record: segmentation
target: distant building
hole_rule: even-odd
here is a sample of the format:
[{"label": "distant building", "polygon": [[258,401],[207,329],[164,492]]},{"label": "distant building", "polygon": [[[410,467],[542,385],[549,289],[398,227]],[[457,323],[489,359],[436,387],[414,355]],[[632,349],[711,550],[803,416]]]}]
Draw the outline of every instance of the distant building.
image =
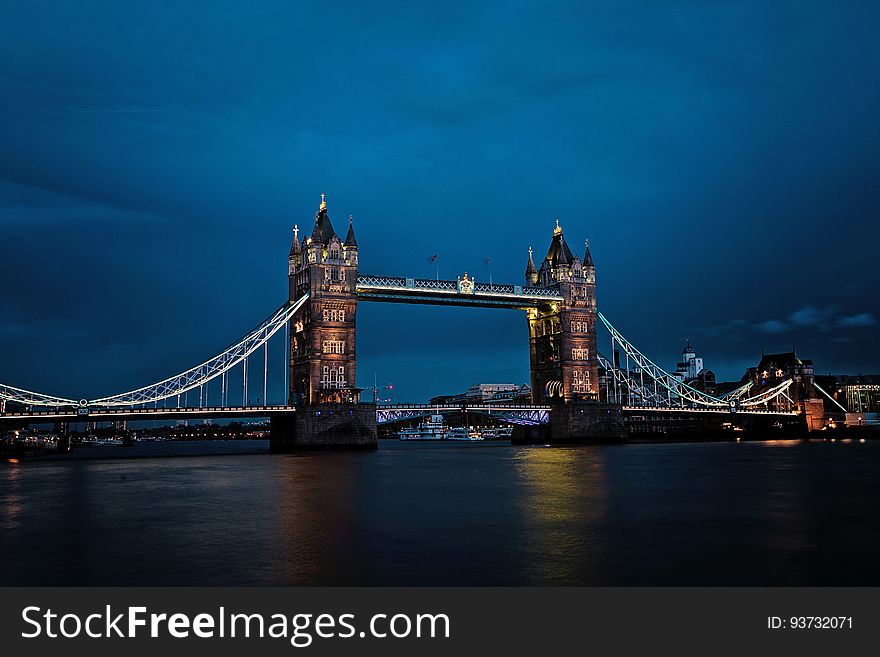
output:
[{"label": "distant building", "polygon": [[844,375],[836,377],[837,389],[834,395],[838,402],[851,412],[858,413],[880,413],[880,375]]},{"label": "distant building", "polygon": [[860,375],[845,375],[816,377],[823,389],[831,395],[837,403],[830,402],[826,406],[829,416],[841,411],[837,404],[845,409],[846,424],[854,426],[875,426],[880,425],[880,375]]},{"label": "distant building", "polygon": [[515,384],[509,384],[505,383],[501,384],[477,383],[470,386],[465,394],[468,401],[486,401],[491,399],[500,393],[507,393],[518,390],[519,386]]},{"label": "distant building", "polygon": [[704,368],[699,371],[696,379],[690,384],[694,387],[707,393],[713,395],[717,395],[718,389],[714,372],[711,370]]},{"label": "distant building", "polygon": [[501,391],[497,392],[486,401],[496,402],[519,403],[528,404],[531,400],[531,387],[527,384],[513,387],[515,389]]},{"label": "distant building", "polygon": [[680,381],[687,382],[697,379],[699,373],[703,368],[703,358],[697,356],[693,348],[688,341],[682,353],[682,357],[681,361],[677,363],[676,374]]},{"label": "distant building", "polygon": [[813,430],[822,429],[826,423],[826,415],[824,403],[814,385],[813,361],[799,358],[793,350],[789,352],[763,354],[758,366],[747,370],[743,381],[753,383],[748,395],[752,396],[768,391],[790,379],[794,381],[786,391],[764,405],[767,410],[780,410],[784,411],[797,410],[805,413],[808,429]]},{"label": "distant building", "polygon": [[717,389],[716,382],[716,378],[714,372],[704,367],[704,361],[702,357],[697,356],[695,351],[688,341],[682,353],[682,358],[677,364],[673,376],[681,382],[686,383],[709,394],[715,394]]},{"label": "distant building", "polygon": [[815,398],[815,392],[813,386],[814,377],[813,366],[813,361],[799,358],[794,351],[771,354],[763,354],[758,366],[747,370],[745,380],[751,381],[754,385],[753,394],[758,391],[769,389],[790,378],[795,381],[787,394],[796,402]]},{"label": "distant building", "polygon": [[493,402],[500,403],[531,403],[531,387],[527,384],[520,385],[514,384],[476,383],[470,386],[466,391],[457,394],[436,396],[430,399],[430,404],[449,404]]}]

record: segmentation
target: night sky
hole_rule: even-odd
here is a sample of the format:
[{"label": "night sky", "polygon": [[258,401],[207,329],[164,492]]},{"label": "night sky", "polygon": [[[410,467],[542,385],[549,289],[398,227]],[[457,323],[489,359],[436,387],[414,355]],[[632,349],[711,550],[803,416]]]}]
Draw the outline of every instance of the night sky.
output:
[{"label": "night sky", "polygon": [[[322,191],[339,233],[352,213],[361,250],[361,272],[432,277],[429,255],[440,255],[440,276],[473,275],[498,282],[522,283],[529,245],[543,258],[557,217],[577,255],[588,237],[597,268],[599,307],[624,334],[659,363],[673,369],[687,337],[719,379],[736,379],[766,351],[791,350],[815,361],[817,373],[880,372],[878,276],[880,197],[880,4],[865,2],[596,2],[549,3],[37,2],[4,2],[0,14],[0,250],[3,292],[0,296],[0,382],[71,397],[93,397],[143,385],[201,362],[259,323],[286,299],[287,256],[294,223],[310,231]],[[397,401],[459,391],[475,382],[528,381],[527,323],[520,312],[363,303],[358,322],[358,384],[393,383]]]}]

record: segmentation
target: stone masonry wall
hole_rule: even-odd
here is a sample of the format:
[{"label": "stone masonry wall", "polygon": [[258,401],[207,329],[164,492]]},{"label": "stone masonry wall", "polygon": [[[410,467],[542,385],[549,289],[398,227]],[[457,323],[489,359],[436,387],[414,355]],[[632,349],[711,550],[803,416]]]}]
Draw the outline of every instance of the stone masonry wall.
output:
[{"label": "stone masonry wall", "polygon": [[328,404],[324,405],[304,405],[298,408],[296,414],[272,417],[270,425],[270,445],[273,450],[284,451],[302,449],[375,449],[377,445],[376,411],[374,404]]}]

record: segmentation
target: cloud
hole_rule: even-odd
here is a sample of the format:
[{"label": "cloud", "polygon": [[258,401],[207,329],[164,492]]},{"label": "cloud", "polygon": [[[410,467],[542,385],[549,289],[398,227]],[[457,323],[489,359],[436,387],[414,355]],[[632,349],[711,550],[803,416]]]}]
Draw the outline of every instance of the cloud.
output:
[{"label": "cloud", "polygon": [[830,305],[823,308],[807,305],[789,314],[786,320],[771,319],[755,324],[756,329],[764,333],[775,334],[787,332],[802,328],[812,328],[826,332],[836,328],[846,328],[872,326],[876,324],[876,319],[871,312],[862,312],[849,315],[838,315],[838,306]]},{"label": "cloud", "polygon": [[812,326],[827,330],[838,309],[836,306],[828,306],[824,308],[819,308],[812,306],[805,306],[789,314],[789,320],[792,325],[802,327]]},{"label": "cloud", "polygon": [[858,314],[840,316],[837,320],[837,326],[842,327],[861,327],[872,326],[877,323],[876,319],[872,313],[867,312],[857,313]]},{"label": "cloud", "polygon": [[767,321],[757,324],[757,328],[763,332],[768,333],[781,333],[786,331],[789,327],[784,323],[778,320],[767,320]]},{"label": "cloud", "polygon": [[[28,330],[0,329],[1,378],[52,390],[103,391],[169,374],[235,339],[284,299],[290,230],[295,222],[308,231],[320,192],[327,192],[337,229],[353,211],[365,273],[434,276],[424,256],[441,253],[440,277],[488,271],[478,263],[492,255],[495,282],[521,282],[527,247],[546,248],[557,215],[573,247],[590,236],[600,277],[599,302],[604,312],[649,354],[675,360],[680,336],[696,337],[715,367],[759,354],[763,343],[802,343],[816,361],[880,368],[870,325],[880,315],[862,270],[876,245],[880,207],[880,137],[875,116],[880,94],[873,55],[880,6],[853,10],[812,1],[791,22],[787,6],[753,1],[672,11],[662,3],[564,3],[550,13],[540,2],[446,7],[441,13],[416,3],[343,3],[336,9],[275,1],[248,8],[218,0],[208,14],[184,3],[174,12],[144,11],[134,3],[57,3],[50,20],[35,2],[4,11],[5,36],[0,42],[4,144],[0,152],[0,259],[5,271],[0,320]],[[363,313],[357,355],[376,363],[358,371],[411,386],[409,401],[464,387],[472,376],[459,376],[476,358],[487,373],[509,366],[519,381],[529,373],[521,315],[388,304]],[[790,254],[811,253],[822,244],[821,272],[793,266]],[[828,347],[839,336],[854,336],[851,350]],[[413,346],[417,345],[420,376],[411,375]],[[727,283],[738,292],[722,299],[718,287]]]}]

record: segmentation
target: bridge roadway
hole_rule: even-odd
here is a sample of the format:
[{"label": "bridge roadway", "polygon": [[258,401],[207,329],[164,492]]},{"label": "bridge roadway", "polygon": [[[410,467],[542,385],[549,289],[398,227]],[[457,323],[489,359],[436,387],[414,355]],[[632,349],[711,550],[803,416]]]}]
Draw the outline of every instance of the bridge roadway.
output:
[{"label": "bridge roadway", "polygon": [[724,407],[706,408],[696,408],[673,406],[668,407],[660,406],[651,406],[623,405],[622,410],[626,413],[652,412],[671,413],[703,414],[722,413],[728,415],[735,414],[750,415],[773,415],[789,417],[799,415],[800,411],[791,411],[767,410],[754,408],[744,409],[740,409],[732,414],[730,409]]},{"label": "bridge roadway", "polygon": [[270,406],[222,407],[142,408],[90,408],[88,413],[82,413],[81,409],[73,408],[53,410],[6,413],[0,415],[0,420],[9,420],[38,423],[43,422],[83,422],[142,421],[188,419],[225,419],[267,417],[289,414],[296,412],[296,406]]},{"label": "bridge roadway", "polygon": [[[267,418],[295,413],[297,406],[273,405],[269,406],[155,408],[90,408],[88,413],[83,413],[77,408],[37,411],[12,412],[0,414],[0,420],[34,423],[49,422],[85,422],[144,421],[190,419],[216,419]],[[549,422],[552,409],[550,405],[470,403],[466,404],[409,404],[379,405],[376,409],[378,423],[382,424],[427,416],[432,413],[469,412],[491,415],[519,424],[545,424]],[[627,414],[649,413],[720,414],[730,414],[729,410],[722,408],[712,409],[626,405],[621,408]],[[770,411],[751,409],[738,411],[738,414],[792,416],[798,412]]]},{"label": "bridge roadway", "polygon": [[[296,412],[297,406],[272,405],[272,406],[151,408],[89,408],[86,414],[79,407],[50,410],[14,412],[0,414],[0,420],[37,423],[44,422],[84,422],[143,421],[189,419],[228,419],[282,416]],[[432,413],[457,412],[463,411],[520,417],[527,423],[546,423],[549,419],[550,406],[519,405],[515,404],[481,404],[438,405],[418,404],[378,406],[376,410],[379,423],[391,422],[428,415]]]},{"label": "bridge roadway", "polygon": [[436,413],[447,413],[462,412],[486,414],[513,424],[531,425],[548,424],[550,420],[551,407],[547,405],[515,404],[504,403],[467,403],[463,404],[407,404],[377,407],[377,424],[383,424],[412,419]]}]

